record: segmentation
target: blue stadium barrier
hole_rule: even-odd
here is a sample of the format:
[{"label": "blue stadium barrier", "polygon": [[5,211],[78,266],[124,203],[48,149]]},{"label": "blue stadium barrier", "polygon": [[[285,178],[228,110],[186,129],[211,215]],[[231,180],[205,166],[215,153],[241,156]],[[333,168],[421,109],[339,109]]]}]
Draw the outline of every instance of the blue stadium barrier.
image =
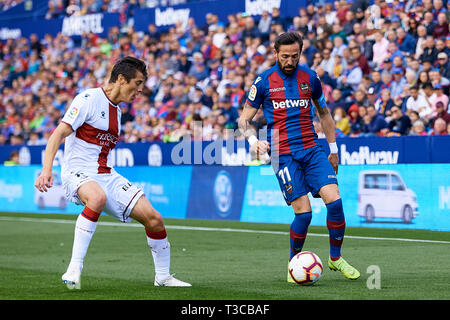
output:
[{"label": "blue stadium barrier", "polygon": [[[279,189],[278,183],[271,167],[266,166],[237,166],[233,167],[215,166],[167,166],[157,167],[141,166],[117,168],[117,171],[127,177],[130,181],[142,187],[147,197],[158,211],[166,218],[182,218],[232,220],[247,222],[278,223],[290,224],[293,218],[293,209],[287,206]],[[450,231],[450,163],[442,164],[349,165],[340,167],[338,178],[348,227],[361,227],[434,230]],[[0,166],[0,206],[4,212],[54,213],[69,214],[78,214],[82,208],[65,200],[64,192],[59,175],[59,167],[54,167],[55,185],[46,193],[40,193],[34,187],[34,181],[41,169],[39,165],[29,166]],[[326,208],[320,199],[314,199],[310,197],[313,211],[312,225],[326,226]]]},{"label": "blue stadium barrier", "polygon": [[[247,142],[242,140],[231,141],[182,141],[178,143],[149,142],[145,143],[119,143],[112,151],[113,165],[118,167],[183,165],[244,165],[250,161],[249,147]],[[341,165],[386,164],[419,163],[450,163],[450,135],[445,136],[407,136],[386,138],[382,137],[352,138],[341,138],[337,139]],[[33,146],[21,145],[17,146],[5,145],[0,147],[0,164],[8,159],[12,151],[19,151],[21,164],[42,164],[45,146]],[[63,158],[63,145],[56,154],[54,165],[60,165]],[[325,139],[319,139],[319,143],[328,151],[328,145]]]}]

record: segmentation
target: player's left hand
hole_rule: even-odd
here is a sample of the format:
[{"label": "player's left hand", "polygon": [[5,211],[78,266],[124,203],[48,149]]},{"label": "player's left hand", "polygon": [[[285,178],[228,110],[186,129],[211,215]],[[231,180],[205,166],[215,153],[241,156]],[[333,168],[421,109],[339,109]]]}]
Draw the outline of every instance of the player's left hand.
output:
[{"label": "player's left hand", "polygon": [[338,173],[339,158],[337,153],[330,153],[330,156],[329,154],[328,159],[331,164],[333,168],[337,175]]}]

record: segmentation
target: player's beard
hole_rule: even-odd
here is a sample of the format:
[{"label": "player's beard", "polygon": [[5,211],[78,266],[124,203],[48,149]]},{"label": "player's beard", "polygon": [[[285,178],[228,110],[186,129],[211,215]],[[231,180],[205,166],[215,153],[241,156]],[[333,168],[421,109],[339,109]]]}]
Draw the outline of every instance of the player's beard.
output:
[{"label": "player's beard", "polygon": [[[294,74],[295,71],[298,65],[298,61],[295,65],[286,65],[281,67],[281,65],[280,61],[278,61],[278,65],[279,65],[281,70],[285,75],[289,76],[293,74]],[[287,68],[291,67],[290,68],[292,69],[285,69]]]}]

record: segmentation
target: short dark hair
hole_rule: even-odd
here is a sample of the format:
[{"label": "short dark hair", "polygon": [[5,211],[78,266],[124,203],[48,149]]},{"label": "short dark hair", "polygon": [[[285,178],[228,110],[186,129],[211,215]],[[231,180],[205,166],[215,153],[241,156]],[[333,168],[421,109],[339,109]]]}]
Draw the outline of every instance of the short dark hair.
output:
[{"label": "short dark hair", "polygon": [[433,84],[430,82],[426,82],[422,84],[422,89],[426,89],[429,88],[433,89]]},{"label": "short dark hair", "polygon": [[288,45],[293,44],[297,42],[299,45],[300,53],[302,52],[303,42],[301,35],[297,32],[293,31],[287,31],[289,32],[282,33],[277,36],[274,43],[274,47],[277,52],[279,52],[279,49],[281,45]]},{"label": "short dark hair", "polygon": [[141,72],[146,79],[147,77],[147,70],[145,62],[141,60],[131,56],[127,56],[127,57],[120,59],[114,66],[111,72],[111,77],[110,75],[109,83],[115,83],[117,80],[119,75],[122,74],[128,83],[132,79],[136,77],[136,71]]}]

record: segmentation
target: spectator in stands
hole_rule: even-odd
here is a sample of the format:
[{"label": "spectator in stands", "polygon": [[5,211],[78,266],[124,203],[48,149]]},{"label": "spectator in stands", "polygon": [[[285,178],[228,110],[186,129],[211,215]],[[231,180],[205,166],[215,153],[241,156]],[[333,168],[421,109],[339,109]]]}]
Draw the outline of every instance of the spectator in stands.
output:
[{"label": "spectator in stands", "polygon": [[399,48],[403,55],[412,54],[415,52],[416,46],[416,42],[415,38],[411,35],[407,33],[403,27],[400,27],[396,29],[397,41]]},{"label": "spectator in stands", "polygon": [[347,60],[348,65],[348,69],[343,75],[338,78],[338,84],[343,92],[343,96],[346,97],[350,95],[352,91],[356,91],[361,83],[363,74],[362,71],[357,62],[353,57],[349,57],[348,62]]},{"label": "spectator in stands", "polygon": [[331,55],[331,50],[327,48],[325,48],[322,52],[323,57],[322,58],[320,65],[329,75],[333,75],[334,60],[333,59]]},{"label": "spectator in stands", "polygon": [[440,84],[436,84],[438,85],[434,85],[434,93],[431,98],[430,96],[430,101],[432,105],[431,109],[434,111],[438,108],[436,108],[438,102],[442,102],[445,108],[449,103],[449,99],[448,95],[444,94],[444,89],[442,85]]},{"label": "spectator in stands", "polygon": [[8,160],[4,161],[3,165],[4,164],[6,166],[13,166],[18,165],[20,164],[19,159],[19,152],[15,150],[11,152]]},{"label": "spectator in stands", "polygon": [[387,58],[383,61],[381,67],[377,70],[382,73],[380,74],[386,73],[390,74],[392,71],[393,65],[391,59]]},{"label": "spectator in stands", "polygon": [[266,10],[264,10],[261,15],[261,17],[258,23],[258,30],[262,38],[263,42],[268,41],[269,39],[270,28],[272,21],[272,19],[268,11]]},{"label": "spectator in stands", "polygon": [[448,88],[450,86],[450,82],[449,79],[442,77],[441,73],[440,73],[438,68],[433,68],[429,72],[428,71],[430,80],[434,86],[440,85],[441,86],[444,88]]},{"label": "spectator in stands", "polygon": [[393,79],[391,82],[390,90],[391,96],[394,99],[401,96],[402,93],[404,88],[407,83],[405,78],[403,75],[403,71],[402,69],[397,67],[392,70],[393,75]]},{"label": "spectator in stands", "polygon": [[423,53],[420,55],[420,59],[423,64],[426,61],[433,63],[435,60],[436,62],[438,52],[436,48],[435,47],[435,41],[433,37],[434,36],[427,35],[424,42],[422,43]]},{"label": "spectator in stands", "polygon": [[346,66],[346,63],[340,55],[336,54],[333,58],[333,70],[331,76],[335,79],[339,78],[342,74],[344,70],[344,66]]},{"label": "spectator in stands", "polygon": [[373,105],[369,105],[367,108],[367,114],[364,118],[364,122],[366,126],[366,131],[361,135],[364,136],[384,136],[388,131],[388,125],[383,116],[377,112],[377,111]]},{"label": "spectator in stands", "polygon": [[426,136],[428,135],[426,131],[425,125],[424,125],[423,121],[419,120],[416,120],[413,124],[409,133],[409,135],[420,136]]},{"label": "spectator in stands", "polygon": [[239,115],[237,109],[231,106],[230,100],[226,97],[220,97],[219,100],[220,115],[224,116],[225,118],[225,125],[224,123],[225,128],[231,129],[235,129],[237,128],[237,124],[236,122],[239,117]]},{"label": "spectator in stands", "polygon": [[348,116],[350,127],[350,131],[348,135],[351,137],[357,137],[363,130],[364,126],[364,122],[363,117],[365,114],[364,113],[361,117],[359,109],[364,110],[361,112],[365,112],[366,110],[364,106],[359,106],[359,107],[355,104],[354,104],[349,107],[348,112]]},{"label": "spectator in stands", "polygon": [[391,112],[390,110],[394,105],[394,101],[391,97],[391,94],[389,89],[384,89],[383,91],[382,89],[380,96],[376,101],[374,105],[374,106],[378,113],[384,117],[388,116]]},{"label": "spectator in stands", "polygon": [[447,129],[447,125],[445,121],[441,118],[437,118],[434,122],[433,126],[433,130],[430,133],[430,135],[446,135],[448,134]]},{"label": "spectator in stands", "polygon": [[244,39],[248,37],[253,38],[258,38],[260,35],[260,33],[257,26],[256,27],[254,19],[250,16],[247,16],[244,20],[244,28],[242,32],[242,39]]},{"label": "spectator in stands", "polygon": [[376,67],[380,67],[383,63],[388,58],[388,50],[387,52],[389,42],[383,35],[382,31],[381,30],[377,30],[374,35],[375,39],[375,43],[373,45],[373,60],[372,60]]},{"label": "spectator in stands", "polygon": [[352,57],[357,61],[358,65],[362,71],[364,75],[370,74],[371,70],[367,59],[361,52],[361,50],[359,46],[357,45],[351,48],[350,47]]},{"label": "spectator in stands", "polygon": [[447,36],[449,33],[449,23],[445,12],[440,12],[438,15],[438,23],[433,26],[433,37],[437,39],[438,38]]},{"label": "spectator in stands", "polygon": [[446,107],[444,105],[441,101],[438,101],[436,104],[436,114],[434,117],[435,119],[440,118],[442,119],[446,122],[447,126],[450,122],[450,115],[447,111]]},{"label": "spectator in stands", "polygon": [[415,57],[418,58],[424,53],[425,43],[426,41],[427,31],[424,25],[420,24],[417,28],[416,44],[415,51]]},{"label": "spectator in stands", "polygon": [[390,132],[399,134],[400,135],[408,135],[409,131],[411,127],[411,122],[410,118],[406,115],[402,113],[401,108],[395,105],[391,108],[391,114],[390,119],[391,119],[388,124],[388,125]]},{"label": "spectator in stands", "polygon": [[444,77],[448,79],[450,79],[450,64],[448,60],[448,55],[444,52],[440,52],[437,56],[438,62],[436,66],[439,70],[440,74]]},{"label": "spectator in stands", "polygon": [[370,104],[375,105],[375,104],[377,100],[377,94],[374,87],[372,85],[367,91],[367,103]]},{"label": "spectator in stands", "polygon": [[418,87],[417,86],[413,86],[409,88],[410,96],[407,100],[406,105],[406,111],[409,116],[410,111],[416,111],[419,115],[422,118],[429,119],[432,115],[432,110],[426,100],[423,94],[419,93]]},{"label": "spectator in stands", "polygon": [[361,106],[365,106],[365,107],[369,105],[369,101],[366,96],[365,92],[361,89],[358,89],[358,90],[354,92],[354,99],[353,103],[357,105],[358,107]]},{"label": "spectator in stands", "polygon": [[340,130],[344,135],[348,135],[350,132],[350,123],[344,108],[340,107],[338,107],[334,110],[333,115],[333,120],[334,118],[336,124],[336,128]]},{"label": "spectator in stands", "polygon": [[281,15],[279,8],[278,8],[274,6],[272,10],[271,18],[272,20],[272,25],[278,25],[282,26],[283,29],[286,29],[286,24],[285,20]]},{"label": "spectator in stands", "polygon": [[333,89],[332,94],[332,101],[328,103],[328,107],[329,109],[332,114],[337,107],[341,107],[345,109],[347,104],[344,97],[343,98],[341,90],[337,89]]}]

